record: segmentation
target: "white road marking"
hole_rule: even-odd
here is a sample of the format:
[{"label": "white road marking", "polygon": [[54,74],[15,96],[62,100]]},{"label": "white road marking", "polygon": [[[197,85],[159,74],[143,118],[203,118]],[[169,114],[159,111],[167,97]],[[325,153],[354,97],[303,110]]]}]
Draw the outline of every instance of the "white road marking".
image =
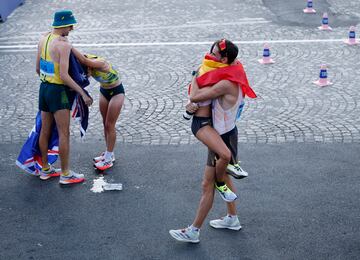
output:
[{"label": "white road marking", "polygon": [[[73,45],[77,47],[97,47],[95,48],[101,47],[105,48],[110,47],[137,47],[160,46],[177,46],[200,45],[209,45],[214,42],[208,41],[203,42],[144,42],[124,43],[120,42],[104,43],[74,43]],[[282,44],[291,43],[295,44],[302,43],[326,43],[343,42],[345,39],[309,39],[305,40],[266,40],[244,41],[233,41],[234,43],[242,45],[262,44],[266,43],[273,44]],[[21,44],[17,45],[0,45],[0,51],[4,52],[23,51],[34,51],[38,48],[36,44]]]}]

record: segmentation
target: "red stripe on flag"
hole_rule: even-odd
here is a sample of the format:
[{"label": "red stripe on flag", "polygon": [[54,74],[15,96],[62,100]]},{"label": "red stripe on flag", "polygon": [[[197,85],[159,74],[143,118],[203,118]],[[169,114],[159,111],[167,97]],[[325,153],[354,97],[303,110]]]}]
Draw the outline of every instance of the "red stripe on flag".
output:
[{"label": "red stripe on flag", "polygon": [[242,88],[243,94],[251,98],[257,98],[256,94],[249,85],[247,77],[242,65],[239,61],[237,64],[213,70],[206,73],[196,79],[199,87],[200,88],[213,85],[222,80],[228,80],[233,82],[237,84]]}]

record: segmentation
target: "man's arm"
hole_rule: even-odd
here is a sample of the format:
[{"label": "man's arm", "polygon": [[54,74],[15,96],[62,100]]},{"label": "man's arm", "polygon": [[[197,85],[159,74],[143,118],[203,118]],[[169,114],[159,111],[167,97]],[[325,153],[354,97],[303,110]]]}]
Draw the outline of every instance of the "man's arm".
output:
[{"label": "man's arm", "polygon": [[41,48],[41,44],[42,40],[40,40],[38,44],[37,52],[36,63],[36,72],[38,75],[39,77],[40,75],[40,64]]},{"label": "man's arm", "polygon": [[229,89],[234,87],[234,83],[230,81],[226,80],[222,80],[217,83],[214,85],[209,87],[205,87],[201,89],[200,90],[197,84],[195,76],[192,81],[192,85],[190,93],[190,101],[193,102],[200,102],[216,98],[224,95],[229,93]]},{"label": "man's arm", "polygon": [[69,65],[69,60],[71,48],[70,44],[66,42],[61,42],[59,45],[59,54],[60,62],[59,60],[60,77],[64,84],[80,94],[82,97],[86,105],[88,105],[88,106],[92,104],[92,100],[78,84],[72,79],[68,73]]}]

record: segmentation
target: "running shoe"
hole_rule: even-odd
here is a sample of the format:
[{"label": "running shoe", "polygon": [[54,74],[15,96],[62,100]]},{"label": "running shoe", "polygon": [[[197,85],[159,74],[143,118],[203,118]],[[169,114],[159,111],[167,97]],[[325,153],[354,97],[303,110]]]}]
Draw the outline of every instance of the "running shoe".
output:
[{"label": "running shoe", "polygon": [[217,186],[215,182],[215,187],[216,189],[219,193],[223,200],[227,202],[232,202],[236,200],[237,199],[237,195],[228,188],[226,184],[225,184],[222,186]]},{"label": "running shoe", "polygon": [[55,177],[59,177],[61,173],[61,169],[55,169],[51,164],[49,168],[49,169],[45,171],[43,168],[41,169],[39,178],[42,180],[48,180],[50,178]]},{"label": "running shoe", "polygon": [[68,175],[66,176],[61,174],[59,183],[62,184],[66,185],[67,184],[71,184],[80,183],[84,181],[85,179],[83,174],[79,174],[74,172],[70,170]]},{"label": "running shoe", "polygon": [[[104,160],[104,156],[105,152],[103,152],[100,156],[94,157],[93,160],[94,164],[100,161]],[[112,158],[112,162],[115,162],[115,158],[113,154]]]},{"label": "running shoe", "polygon": [[93,165],[97,168],[97,169],[101,171],[105,171],[105,170],[110,168],[114,165],[113,164],[112,160],[108,161],[107,162],[104,158],[104,160],[98,162]]},{"label": "running shoe", "polygon": [[227,169],[227,173],[237,179],[241,179],[247,177],[248,177],[248,173],[242,169],[240,165],[240,161],[236,164],[228,164]]},{"label": "running shoe", "polygon": [[232,216],[226,215],[225,217],[221,217],[220,219],[211,220],[209,223],[211,227],[218,229],[224,229],[239,230],[242,228],[240,224],[239,220],[237,216]]},{"label": "running shoe", "polygon": [[199,239],[200,231],[196,231],[191,229],[191,227],[188,227],[184,229],[173,230],[169,230],[169,234],[175,239],[178,241],[184,242],[195,243],[199,243],[200,241]]}]

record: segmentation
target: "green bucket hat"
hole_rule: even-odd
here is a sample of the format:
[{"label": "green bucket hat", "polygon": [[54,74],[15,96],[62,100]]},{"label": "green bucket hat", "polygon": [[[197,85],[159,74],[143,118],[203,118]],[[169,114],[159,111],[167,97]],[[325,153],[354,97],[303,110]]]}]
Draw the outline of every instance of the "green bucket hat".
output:
[{"label": "green bucket hat", "polygon": [[54,28],[61,28],[71,26],[77,23],[74,16],[73,15],[72,11],[68,10],[63,10],[55,12],[54,16],[54,20],[52,26]]}]

